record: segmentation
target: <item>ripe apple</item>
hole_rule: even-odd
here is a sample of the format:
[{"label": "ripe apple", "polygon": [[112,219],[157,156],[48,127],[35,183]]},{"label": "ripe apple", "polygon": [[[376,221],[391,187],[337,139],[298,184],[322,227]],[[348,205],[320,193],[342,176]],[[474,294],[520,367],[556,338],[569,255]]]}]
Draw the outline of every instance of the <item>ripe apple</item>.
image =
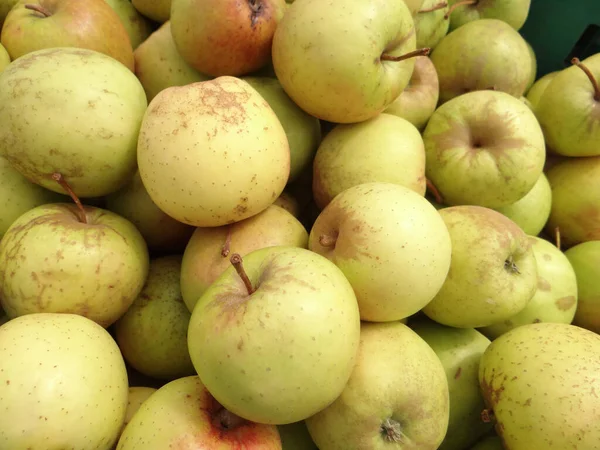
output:
[{"label": "ripe apple", "polygon": [[313,162],[313,196],[318,207],[322,209],[340,193],[351,187],[364,183],[375,182],[394,183],[410,189],[423,196],[426,190],[425,169],[425,154],[423,140],[417,128],[408,121],[398,116],[387,114],[381,114],[373,118],[359,123],[337,125],[321,142]]},{"label": "ripe apple", "polygon": [[105,0],[112,9],[117,13],[129,36],[132,48],[134,50],[149,37],[153,30],[153,26],[151,22],[137,11],[130,0]]},{"label": "ripe apple", "polygon": [[190,312],[194,309],[195,304],[214,281],[227,269],[231,266],[230,257],[234,252],[243,257],[254,250],[274,246],[286,246],[306,248],[308,244],[308,233],[298,220],[285,210],[275,205],[272,205],[260,213],[250,218],[228,225],[220,227],[204,227],[196,228],[185,250],[183,257],[180,281],[183,299]]},{"label": "ripe apple", "polygon": [[114,59],[95,51],[75,48],[52,48],[30,53],[15,60],[0,76],[0,155],[31,181],[59,193],[65,193],[52,177],[55,172],[61,172],[79,197],[101,197],[117,190],[129,181],[136,169],[136,149],[139,130],[147,104],[143,88],[133,73]]},{"label": "ripe apple", "polygon": [[543,94],[550,83],[554,78],[560,71],[554,71],[548,73],[536,80],[527,92],[526,97],[529,101],[534,111],[534,113]]},{"label": "ripe apple", "polygon": [[141,406],[125,428],[118,443],[117,450],[127,450],[142,449],[146,450],[189,449],[235,450],[239,449],[256,450],[282,450],[281,442],[276,426],[252,423],[242,419],[223,408],[210,394],[197,376],[188,376],[169,382],[151,395]]},{"label": "ripe apple", "polygon": [[427,47],[434,49],[447,34],[449,30],[450,21],[445,17],[449,6],[446,1],[434,0],[425,0],[420,10],[414,17],[417,39],[417,47]]},{"label": "ripe apple", "polygon": [[600,278],[600,240],[581,243],[566,250],[565,255],[570,262],[575,272],[577,280],[578,300],[577,310],[574,319],[573,324],[590,330],[600,334],[600,288],[598,281]]},{"label": "ripe apple", "polygon": [[338,266],[348,279],[356,294],[362,320],[376,322],[395,321],[408,317],[423,308],[437,293],[444,282],[450,266],[451,247],[449,233],[438,212],[424,197],[405,187],[389,183],[365,183],[345,190],[329,203],[316,220],[309,236],[309,249],[328,258]]},{"label": "ripe apple", "polygon": [[533,112],[518,99],[503,92],[483,90],[461,95],[440,106],[432,115],[423,133],[426,156],[426,175],[436,187],[444,201],[450,205],[476,205],[494,208],[509,205],[523,198],[535,185],[542,173],[545,159],[545,149],[543,133]]},{"label": "ripe apple", "polygon": [[86,0],[84,4],[79,0],[27,0],[16,4],[6,17],[0,37],[0,41],[14,61],[19,57],[38,50],[59,47],[72,47],[93,50],[107,55],[115,59],[133,71],[134,63],[132,44],[126,29],[117,14],[105,0]]},{"label": "ripe apple", "polygon": [[169,20],[171,12],[171,0],[131,0],[132,4],[138,12],[152,20],[161,24]]},{"label": "ripe apple", "polygon": [[449,417],[449,391],[444,369],[438,357],[427,343],[408,327],[400,322],[378,323],[363,323],[361,327],[360,344],[356,364],[349,380],[341,395],[329,406],[306,420],[307,427],[314,441],[320,449],[334,450],[391,449],[437,449],[442,441],[447,430]]},{"label": "ripe apple", "polygon": [[171,15],[171,30],[176,47],[183,58],[190,66],[203,73],[216,77],[225,75],[238,76],[253,72],[267,65],[271,58],[271,48],[275,29],[286,11],[286,0],[172,0]]},{"label": "ripe apple", "polygon": [[0,327],[0,396],[2,403],[0,410],[0,442],[4,449],[50,449],[67,448],[108,450],[116,442],[125,416],[128,398],[128,380],[125,364],[116,344],[108,332],[92,321],[80,315],[41,313],[27,315],[14,319]]},{"label": "ripe apple", "polygon": [[340,395],[349,378],[355,363],[360,333],[360,319],[355,294],[341,271],[326,258],[303,248],[276,246],[250,252],[243,260],[237,253],[231,256],[232,265],[207,289],[194,308],[188,330],[188,345],[193,364],[201,380],[218,402],[236,415],[255,422],[280,425],[301,421],[323,409]]},{"label": "ripe apple", "polygon": [[11,61],[10,56],[2,44],[0,44],[0,73],[9,65]]},{"label": "ripe apple", "polygon": [[415,65],[414,57],[421,53],[413,54],[416,48],[416,39],[413,19],[410,11],[403,0],[378,1],[373,3],[356,0],[344,2],[323,2],[319,0],[302,0],[291,4],[276,30],[273,40],[273,64],[278,79],[285,90],[296,104],[313,116],[334,123],[350,123],[363,121],[377,115],[396,99],[407,85]]},{"label": "ripe apple", "polygon": [[199,227],[213,227],[232,223],[253,216],[267,208],[280,195],[287,183],[290,171],[290,151],[285,131],[273,110],[254,88],[239,78],[224,76],[216,79],[163,90],[150,103],[144,117],[139,135],[137,156],[140,175],[150,197],[161,210],[180,222]]},{"label": "ripe apple", "polygon": [[487,326],[508,319],[523,310],[535,293],[537,286],[537,273],[535,256],[528,236],[512,221],[496,211],[484,207],[464,205],[445,208],[438,210],[450,233],[452,249],[452,258],[448,275],[445,282],[433,300],[423,308],[423,312],[430,318],[441,324],[461,328],[471,328]]},{"label": "ripe apple", "polygon": [[469,1],[459,0],[448,0],[451,8],[449,12],[451,31],[470,22],[482,19],[496,19],[504,21],[516,30],[520,30],[525,23],[528,17],[530,8],[531,0],[473,0]]}]

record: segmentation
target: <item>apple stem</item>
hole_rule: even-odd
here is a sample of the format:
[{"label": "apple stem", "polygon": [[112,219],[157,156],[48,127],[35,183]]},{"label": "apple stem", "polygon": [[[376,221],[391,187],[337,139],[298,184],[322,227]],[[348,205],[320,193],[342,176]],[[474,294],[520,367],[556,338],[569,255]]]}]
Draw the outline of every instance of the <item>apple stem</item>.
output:
[{"label": "apple stem", "polygon": [[449,19],[450,16],[454,10],[461,6],[472,5],[477,4],[479,0],[464,0],[456,3],[451,6],[444,16],[445,20]]},{"label": "apple stem", "polygon": [[335,247],[337,239],[336,237],[327,235],[321,235],[319,238],[319,242],[321,246],[328,248],[332,248]]},{"label": "apple stem", "polygon": [[242,257],[238,253],[234,253],[230,259],[231,264],[233,265],[237,273],[242,280],[247,290],[249,295],[253,294],[255,291],[249,278],[243,266]]},{"label": "apple stem", "polygon": [[381,431],[385,439],[390,442],[402,442],[402,437],[401,425],[399,422],[389,418],[388,418],[381,424]]},{"label": "apple stem", "polygon": [[46,9],[40,5],[36,4],[25,4],[24,6],[25,8],[39,13],[45,17],[50,17],[51,13]]},{"label": "apple stem", "polygon": [[385,53],[381,55],[380,60],[385,61],[390,61],[397,62],[419,56],[426,56],[430,54],[431,50],[430,48],[421,48],[403,55],[399,56],[394,56],[386,54]]},{"label": "apple stem", "polygon": [[519,268],[518,267],[514,261],[512,256],[509,256],[505,261],[504,265],[505,269],[514,273],[520,274]]},{"label": "apple stem", "polygon": [[429,8],[422,9],[417,12],[419,13],[427,13],[432,12],[446,8],[448,5],[448,3],[444,1],[444,2],[439,3]]},{"label": "apple stem", "polygon": [[430,179],[426,178],[426,184],[427,188],[434,197],[435,201],[439,204],[443,205],[443,199],[439,191]]},{"label": "apple stem", "polygon": [[232,231],[231,226],[228,226],[228,229],[226,238],[225,242],[222,247],[221,253],[222,257],[226,257],[229,255],[230,251],[230,247],[232,235]]},{"label": "apple stem", "polygon": [[556,246],[558,250],[561,250],[561,240],[560,227],[556,226],[554,232],[555,230],[555,240]]},{"label": "apple stem", "polygon": [[61,173],[52,173],[52,179],[56,181],[68,194],[76,204],[78,208],[78,217],[81,223],[87,224],[87,220],[85,210],[81,202]]},{"label": "apple stem", "polygon": [[587,66],[586,66],[576,57],[571,60],[571,63],[578,67],[586,74],[593,86],[595,93],[594,99],[597,101],[600,101],[600,88],[597,81],[592,73]]}]

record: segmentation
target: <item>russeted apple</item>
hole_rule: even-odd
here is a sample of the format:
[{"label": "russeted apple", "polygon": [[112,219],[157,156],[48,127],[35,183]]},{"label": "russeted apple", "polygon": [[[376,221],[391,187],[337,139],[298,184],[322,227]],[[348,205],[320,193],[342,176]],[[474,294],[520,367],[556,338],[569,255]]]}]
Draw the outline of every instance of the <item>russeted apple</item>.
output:
[{"label": "russeted apple", "polygon": [[229,224],[256,215],[274,202],[286,186],[290,171],[290,151],[286,134],[274,111],[255,89],[239,78],[224,76],[212,80],[164,89],[151,101],[144,116],[139,136],[137,158],[140,175],[150,197],[159,208],[178,221],[197,227],[211,227]]},{"label": "russeted apple", "polygon": [[447,14],[450,21],[450,28],[453,30],[470,22],[482,19],[496,19],[501,20],[507,23],[516,30],[520,30],[525,23],[529,15],[531,0],[449,0],[450,9]]},{"label": "russeted apple", "polygon": [[590,330],[600,335],[600,285],[598,281],[600,278],[600,240],[595,240],[578,244],[565,251],[565,255],[571,263],[577,279],[578,301],[577,310],[573,322],[573,324]]},{"label": "russeted apple", "polygon": [[169,20],[171,12],[172,0],[131,0],[131,2],[138,12],[152,20],[161,24]]},{"label": "russeted apple", "polygon": [[230,257],[232,265],[207,289],[194,307],[188,331],[188,345],[193,364],[204,385],[219,403],[238,416],[254,422],[281,425],[301,421],[313,415],[333,402],[344,389],[355,364],[360,334],[360,317],[355,295],[343,273],[329,260],[309,250],[293,247],[275,246],[254,251],[242,258],[236,253]]},{"label": "russeted apple", "polygon": [[354,186],[340,193],[325,207],[316,220],[309,235],[309,249],[328,258],[339,267],[351,284],[356,294],[362,320],[377,322],[396,321],[407,317],[417,312],[433,299],[443,284],[449,271],[451,252],[451,243],[448,231],[438,212],[423,196],[403,186],[390,183],[374,182]]},{"label": "russeted apple", "polygon": [[149,37],[153,30],[153,26],[149,20],[137,11],[131,2],[131,0],[105,0],[110,7],[117,13],[129,36],[132,48],[135,52],[136,48]]}]

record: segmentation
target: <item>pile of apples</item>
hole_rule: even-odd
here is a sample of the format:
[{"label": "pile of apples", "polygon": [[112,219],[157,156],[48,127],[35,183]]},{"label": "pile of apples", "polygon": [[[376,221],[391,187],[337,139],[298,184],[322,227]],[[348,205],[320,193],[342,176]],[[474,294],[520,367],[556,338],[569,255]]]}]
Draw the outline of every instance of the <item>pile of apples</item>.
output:
[{"label": "pile of apples", "polygon": [[519,32],[529,15],[529,0],[111,0],[0,0],[0,407],[0,450],[252,449],[257,450],[468,450],[599,449],[600,429],[600,54],[570,61],[572,65],[538,78],[535,53]]}]

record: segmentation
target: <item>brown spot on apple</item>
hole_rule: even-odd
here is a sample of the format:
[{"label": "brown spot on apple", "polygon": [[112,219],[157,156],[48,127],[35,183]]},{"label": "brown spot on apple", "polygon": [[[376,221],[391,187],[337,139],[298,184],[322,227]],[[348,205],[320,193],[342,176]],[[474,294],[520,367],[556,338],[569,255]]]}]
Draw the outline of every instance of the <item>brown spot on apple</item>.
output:
[{"label": "brown spot on apple", "polygon": [[555,303],[558,309],[562,311],[566,311],[573,307],[575,305],[576,301],[575,297],[573,296],[566,296],[560,298],[555,301]]},{"label": "brown spot on apple", "polygon": [[546,291],[546,292],[551,290],[551,285],[548,281],[541,277],[538,277],[538,284],[537,286],[539,291]]}]

